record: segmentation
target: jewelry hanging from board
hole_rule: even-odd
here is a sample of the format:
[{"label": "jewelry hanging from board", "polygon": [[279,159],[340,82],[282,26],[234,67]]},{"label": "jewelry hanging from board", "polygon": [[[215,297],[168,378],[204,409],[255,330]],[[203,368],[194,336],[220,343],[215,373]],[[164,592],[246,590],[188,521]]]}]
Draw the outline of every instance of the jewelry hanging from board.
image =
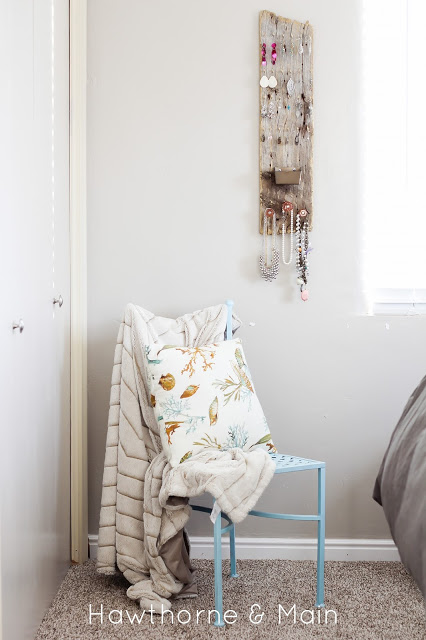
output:
[{"label": "jewelry hanging from board", "polygon": [[274,88],[277,86],[278,82],[275,76],[273,75],[271,75],[269,79],[268,84],[269,88]]},{"label": "jewelry hanging from board", "polygon": [[[292,261],[293,257],[294,241],[294,207],[292,203],[285,200],[282,204],[283,221],[282,222],[282,261],[284,265],[290,265]],[[289,212],[290,214],[290,257],[286,261],[285,252],[286,222]]]},{"label": "jewelry hanging from board", "polygon": [[[313,31],[310,24],[287,19],[267,11],[261,11],[259,18],[258,63],[259,75],[259,170],[260,184],[259,231],[264,236],[259,264],[262,278],[273,281],[278,275],[278,268],[283,271],[288,267],[287,274],[294,286],[297,280],[297,294],[303,302],[308,300],[309,256],[310,247],[309,238],[313,218],[312,177],[312,145],[314,134],[313,105],[313,72],[312,45]],[[280,256],[274,273],[274,249]],[[273,237],[282,232],[281,247],[278,239]]]},{"label": "jewelry hanging from board", "polygon": [[269,86],[269,80],[266,74],[266,67],[267,63],[266,58],[266,43],[262,43],[261,54],[261,64],[263,72],[263,74],[260,80],[260,87],[265,88]]},{"label": "jewelry hanging from board", "polygon": [[[267,64],[266,57],[266,43],[262,43],[261,54],[261,71],[262,75],[260,81],[260,85],[262,89],[266,89],[269,85],[269,80],[266,74],[266,68]],[[268,117],[268,107],[266,98],[266,94],[262,91],[263,95],[262,98],[261,113],[261,117]]]},{"label": "jewelry hanging from board", "polygon": [[[280,255],[276,248],[277,229],[276,220],[276,212],[271,208],[267,208],[264,213],[263,232],[262,253],[259,258],[259,264],[261,277],[267,281],[271,281],[277,278],[279,270]],[[272,232],[271,241],[269,244],[268,235],[269,219],[272,223]]]},{"label": "jewelry hanging from board", "polygon": [[311,249],[309,239],[309,232],[308,211],[305,209],[301,209],[298,213],[296,219],[297,256],[296,261],[296,273],[297,277],[296,282],[300,287],[301,299],[306,302],[309,298],[309,292],[307,287],[309,272],[309,253]]},{"label": "jewelry hanging from board", "polygon": [[[271,88],[273,89],[277,87],[278,82],[273,71],[268,79],[267,70],[266,47],[266,43],[262,43],[261,52],[261,71],[260,86],[265,89],[266,88]],[[272,43],[271,48],[271,64],[275,66],[277,58],[276,43]]]},{"label": "jewelry hanging from board", "polygon": [[[271,46],[272,50],[271,57],[271,62],[273,66],[275,66],[277,58],[276,44],[274,41]],[[268,85],[271,89],[276,87],[278,83],[276,78],[273,72],[272,71],[272,75],[269,78]]]}]

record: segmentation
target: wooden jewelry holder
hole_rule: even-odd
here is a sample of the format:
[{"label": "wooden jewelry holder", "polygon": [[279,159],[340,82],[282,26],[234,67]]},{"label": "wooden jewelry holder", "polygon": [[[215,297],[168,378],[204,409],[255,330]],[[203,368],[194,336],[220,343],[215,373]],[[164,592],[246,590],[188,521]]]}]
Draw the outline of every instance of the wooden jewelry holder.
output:
[{"label": "wooden jewelry holder", "polygon": [[[283,221],[282,212],[282,203],[287,200],[293,204],[295,214],[302,209],[308,210],[307,219],[312,230],[313,200],[313,180],[312,176],[313,156],[312,148],[313,136],[313,29],[309,23],[302,23],[284,18],[267,11],[261,11],[259,19],[259,62],[260,76],[275,76],[278,85],[273,88],[260,86],[260,104],[259,108],[260,126],[259,152],[260,160],[260,194],[259,231],[263,234],[263,221],[265,209],[273,208],[277,216],[277,231],[282,234]],[[276,43],[277,60],[274,66],[271,60],[271,43]],[[266,66],[261,66],[261,51],[263,42],[266,44]],[[285,232],[289,233],[290,217],[287,215]],[[300,177],[298,181],[295,174],[300,170]],[[268,234],[272,230],[268,224]]]}]

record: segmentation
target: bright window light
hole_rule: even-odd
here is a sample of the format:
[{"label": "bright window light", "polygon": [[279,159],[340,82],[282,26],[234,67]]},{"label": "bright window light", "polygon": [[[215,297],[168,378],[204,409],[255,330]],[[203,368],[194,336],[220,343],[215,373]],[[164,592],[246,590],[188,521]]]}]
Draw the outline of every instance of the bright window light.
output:
[{"label": "bright window light", "polygon": [[362,149],[363,205],[365,237],[364,274],[365,287],[370,311],[379,311],[385,305],[417,307],[417,313],[426,307],[426,206],[422,187],[426,185],[426,134],[422,114],[426,93],[424,79],[425,53],[424,25],[426,18],[426,4],[421,0],[363,0],[362,58],[363,101],[362,116],[363,140]]}]

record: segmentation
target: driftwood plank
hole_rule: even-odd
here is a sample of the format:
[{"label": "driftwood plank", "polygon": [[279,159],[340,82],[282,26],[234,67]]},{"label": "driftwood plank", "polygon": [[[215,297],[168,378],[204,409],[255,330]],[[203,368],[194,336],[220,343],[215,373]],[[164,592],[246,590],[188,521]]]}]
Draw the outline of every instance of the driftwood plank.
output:
[{"label": "driftwood plank", "polygon": [[[279,230],[282,231],[281,207],[284,200],[292,202],[296,210],[307,209],[309,213],[309,225],[312,230],[313,181],[312,177],[313,155],[312,151],[313,139],[313,29],[309,23],[302,23],[284,18],[268,11],[261,11],[259,21],[260,44],[259,49],[259,80],[265,74],[268,78],[273,74],[277,80],[276,88],[260,88],[260,137],[259,141],[260,159],[260,233],[263,233],[263,219],[265,208],[272,207],[279,217]],[[300,185],[276,185],[275,180],[275,168],[301,168],[302,172]],[[263,42],[266,44],[266,67],[261,65],[261,51]],[[277,60],[274,66],[271,61],[272,43],[276,43]],[[294,82],[294,91],[288,92],[288,81]],[[286,231],[289,231],[289,218]]]}]

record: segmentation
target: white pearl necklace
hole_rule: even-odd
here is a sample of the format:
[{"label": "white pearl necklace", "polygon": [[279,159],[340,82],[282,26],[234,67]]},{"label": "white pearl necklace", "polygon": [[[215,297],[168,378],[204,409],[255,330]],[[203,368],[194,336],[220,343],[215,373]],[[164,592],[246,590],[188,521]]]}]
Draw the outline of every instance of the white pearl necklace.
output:
[{"label": "white pearl necklace", "polygon": [[286,261],[285,254],[285,225],[286,215],[283,219],[282,232],[282,260],[285,265],[290,265],[293,259],[294,237],[294,225],[293,227],[294,219],[294,211],[291,207],[290,218],[290,257],[288,261]]}]

